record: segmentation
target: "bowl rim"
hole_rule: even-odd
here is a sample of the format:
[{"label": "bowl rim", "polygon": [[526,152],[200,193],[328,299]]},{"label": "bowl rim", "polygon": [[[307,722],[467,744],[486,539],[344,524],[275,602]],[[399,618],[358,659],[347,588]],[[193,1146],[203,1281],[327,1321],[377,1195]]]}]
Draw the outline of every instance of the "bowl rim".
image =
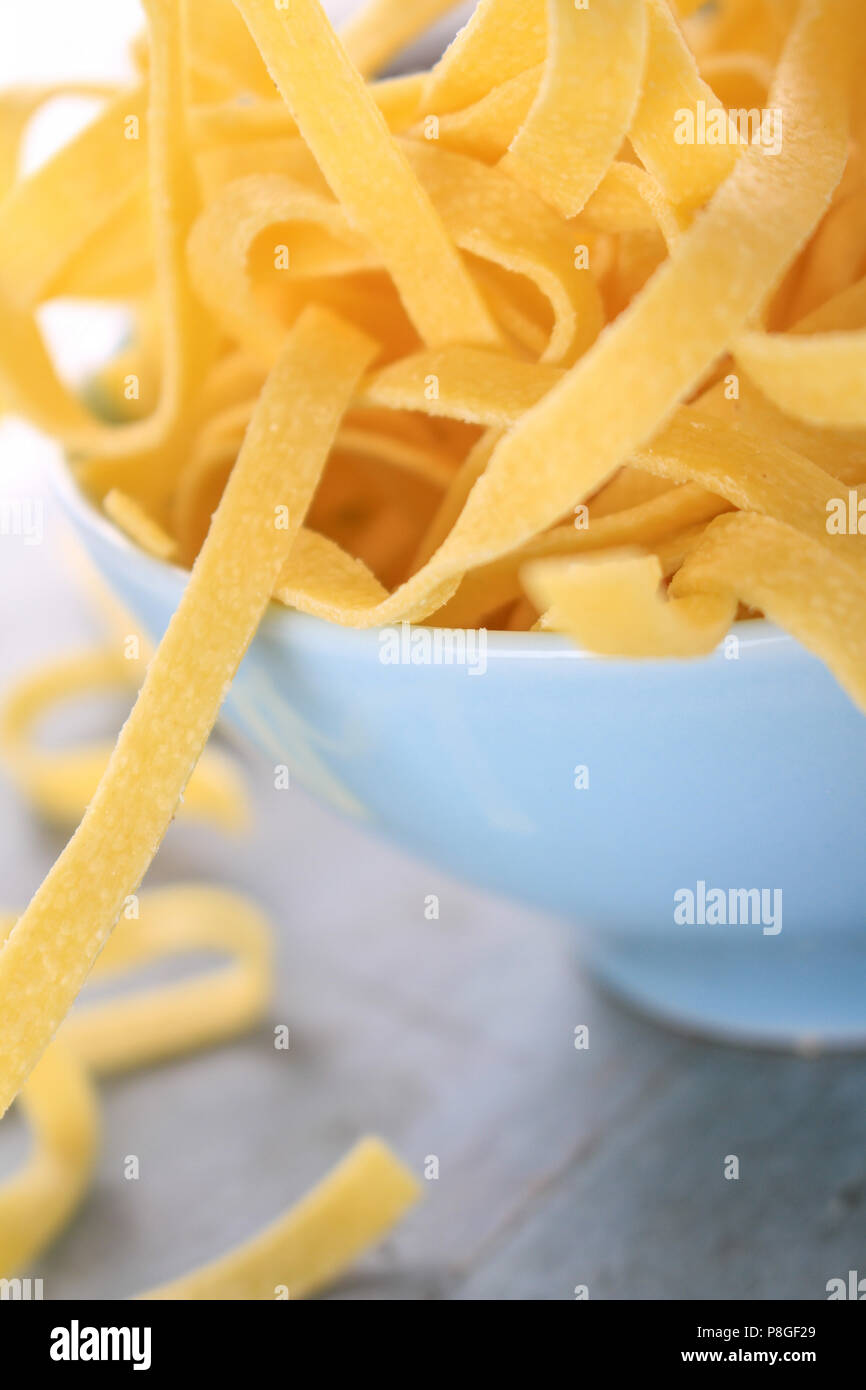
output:
[{"label": "bowl rim", "polygon": [[[62,455],[51,460],[50,470],[54,487],[65,510],[84,532],[94,532],[115,549],[137,558],[145,567],[175,575],[184,586],[190,572],[174,562],[159,559],[138,547],[99,507],[77,480],[66,458]],[[486,655],[506,659],[530,659],[575,660],[609,664],[611,658],[579,647],[566,636],[557,633],[510,631],[482,629],[486,634]],[[272,601],[268,613],[268,627],[290,624],[294,641],[301,635],[314,641],[332,641],[336,631],[346,638],[378,648],[381,633],[401,629],[400,622],[366,628],[352,628],[288,608]],[[800,646],[793,637],[767,618],[735,621],[727,635],[736,635],[741,646],[766,655],[780,647],[795,649]],[[680,667],[693,665],[694,661],[710,660],[720,654],[720,644],[709,655],[689,660],[661,657],[651,659],[654,663]],[[457,630],[430,626],[423,630],[442,634]],[[642,664],[626,658],[612,658],[629,664]]]}]

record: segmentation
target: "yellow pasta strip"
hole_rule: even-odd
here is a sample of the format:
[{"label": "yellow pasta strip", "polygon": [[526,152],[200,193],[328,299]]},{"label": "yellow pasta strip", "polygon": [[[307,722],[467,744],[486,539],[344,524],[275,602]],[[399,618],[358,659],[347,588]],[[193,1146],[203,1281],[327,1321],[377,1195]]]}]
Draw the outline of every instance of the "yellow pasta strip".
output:
[{"label": "yellow pasta strip", "polygon": [[[278,97],[240,105],[237,99],[198,104],[190,110],[190,128],[194,143],[199,150],[208,148],[218,151],[225,145],[262,142],[279,142],[284,148],[286,142],[299,134],[297,125],[283,99]],[[423,74],[413,73],[383,79],[368,85],[368,90],[392,131],[405,131],[416,119],[424,82]]]},{"label": "yellow pasta strip", "polygon": [[656,555],[628,555],[621,557],[576,561],[535,561],[524,568],[521,577],[534,606],[545,611],[543,625],[550,630],[567,632],[577,643],[603,655],[650,659],[662,657],[692,657],[709,654],[723,637],[736,613],[736,602],[730,594],[696,594],[670,601],[661,592],[662,570]]},{"label": "yellow pasta strip", "polygon": [[345,605],[376,605],[388,595],[386,590],[362,561],[349,555],[329,538],[305,528],[300,533],[274,590],[274,597],[284,604],[329,620]]},{"label": "yellow pasta strip", "polygon": [[171,561],[175,558],[177,550],[176,542],[136,499],[114,487],[104,498],[103,505],[107,515],[145,552],[163,561]]},{"label": "yellow pasta strip", "polygon": [[323,1180],[283,1217],[245,1245],[196,1272],[144,1295],[148,1299],[189,1300],[272,1300],[276,1298],[307,1298],[335,1279],[367,1247],[386,1233],[419,1197],[419,1184],[381,1141],[369,1137],[357,1144]]},{"label": "yellow pasta strip", "polygon": [[270,98],[273,94],[273,89],[260,55],[232,0],[183,0],[182,20],[186,52],[191,69],[198,75],[207,74],[211,81],[233,94],[239,93],[245,97]]},{"label": "yellow pasta strip", "polygon": [[456,243],[463,249],[510,272],[527,277],[550,303],[554,320],[550,339],[542,354],[544,361],[572,361],[594,343],[602,324],[602,307],[592,272],[575,266],[575,235],[541,200],[499,170],[460,154],[406,138],[400,142]]},{"label": "yellow pasta strip", "polygon": [[385,431],[350,424],[348,420],[342,426],[338,436],[337,447],[361,457],[366,457],[379,464],[389,465],[400,469],[439,489],[447,487],[453,477],[454,467],[449,457],[431,447],[389,434]]},{"label": "yellow pasta strip", "polygon": [[[343,211],[330,200],[284,176],[256,174],[227,185],[210,203],[193,227],[188,244],[188,261],[191,280],[199,295],[228,334],[257,359],[268,365],[274,361],[287,330],[282,320],[256,297],[249,259],[252,243],[269,228],[273,229],[272,264],[285,267],[277,274],[285,276],[336,274],[377,264],[363,240],[354,232]],[[305,241],[299,234],[305,230],[315,233]]]},{"label": "yellow pasta strip", "polygon": [[668,200],[653,176],[636,165],[618,161],[610,165],[597,189],[584,208],[585,219],[589,224],[602,230],[616,233],[648,230],[658,226],[669,250],[673,250],[684,228],[684,220],[680,211]]},{"label": "yellow pasta strip", "polygon": [[526,562],[560,556],[569,556],[627,546],[640,546],[654,549],[673,534],[695,524],[705,524],[730,505],[693,484],[685,484],[597,518],[590,515],[588,525],[582,528],[573,523],[560,525],[535,537],[519,550],[467,574],[456,594],[436,615],[437,624],[458,627],[477,625],[488,615],[520,595],[520,575]]},{"label": "yellow pasta strip", "polygon": [[[540,65],[521,72],[500,83],[468,106],[436,118],[439,139],[445,146],[492,164],[502,158],[528,116],[536,97],[543,69]],[[426,134],[428,117],[412,133],[420,136]]]},{"label": "yellow pasta strip", "polygon": [[162,384],[158,407],[150,418],[127,425],[105,426],[96,422],[59,380],[30,314],[14,305],[7,285],[0,279],[0,308],[5,329],[0,341],[0,380],[16,408],[61,439],[71,449],[102,456],[140,453],[166,440],[196,383],[196,369],[210,353],[209,335],[183,271],[184,242],[196,208],[196,185],[186,150],[183,93],[183,58],[170,0],[147,0],[153,46],[149,120],[152,204],[156,211],[154,239],[163,328]]},{"label": "yellow pasta strip", "polygon": [[[150,291],[154,278],[153,238],[149,226],[149,196],[147,186],[143,183],[115,213],[95,229],[78,251],[66,258],[57,276],[43,283],[43,298],[100,299],[137,301],[145,290]],[[152,381],[141,383],[149,397],[155,397],[160,382],[155,370]]]},{"label": "yellow pasta strip", "polygon": [[[647,0],[648,33],[647,78],[629,135],[636,152],[673,203],[694,206],[705,201],[733,169],[740,146],[731,139],[732,131],[727,114],[699,74],[697,65],[672,16],[666,0]],[[701,129],[709,132],[716,121],[727,137],[723,143],[712,143],[709,134],[700,139]],[[693,131],[679,116],[683,111],[693,115]],[[694,138],[681,142],[678,132]]]},{"label": "yellow pasta strip", "polygon": [[860,709],[866,712],[866,674],[862,656],[866,642],[866,585],[845,562],[827,554],[827,548],[771,518],[742,513],[714,521],[673,579],[670,592],[685,599],[693,595],[730,593],[759,610],[781,625],[827,665]]},{"label": "yellow pasta strip", "polygon": [[[38,720],[58,702],[103,688],[136,688],[140,667],[109,650],[55,661],[20,679],[4,696],[0,710],[0,752],[21,793],[49,820],[63,825],[76,824],[83,815],[108,764],[113,746],[110,742],[43,750],[34,743],[33,730]],[[241,830],[248,824],[249,810],[243,784],[230,762],[213,748],[206,749],[189,780],[177,814],[184,819],[198,819],[227,831]]]},{"label": "yellow pasta strip", "polygon": [[[353,388],[374,351],[368,340],[322,311],[309,311],[294,329],[262,395],[232,476],[180,605],[150,665],[139,699],[121,734],[106,773],[74,838],[56,863],[0,952],[0,1009],[5,1025],[5,1045],[0,1068],[0,1113],[5,1110],[69,1008],[129,895],[138,885],[164,833],[213,724],[233,674],[260,619],[298,529]],[[140,777],[146,774],[151,793],[146,799],[137,795]]]},{"label": "yellow pasta strip", "polygon": [[336,37],[317,0],[293,0],[287,10],[276,9],[272,0],[235,0],[277,84],[330,185],[352,222],[375,246],[399,290],[407,310],[421,337],[432,347],[454,340],[494,344],[500,336],[482,299],[428,198],[391,136],[379,110]]},{"label": "yellow pasta strip", "polygon": [[480,424],[504,426],[512,425],[562,379],[562,369],[552,365],[524,363],[501,355],[461,346],[453,346],[436,351],[412,355],[380,369],[363,384],[358,398],[361,403],[388,407],[397,410],[423,410],[432,416],[440,415]]},{"label": "yellow pasta strip", "polygon": [[422,568],[439,548],[455,524],[473,487],[487,466],[501,435],[501,430],[489,429],[477,441],[455,474],[422,538],[413,560],[411,568],[412,573]]},{"label": "yellow pasta strip", "polygon": [[745,376],[739,378],[737,399],[727,399],[723,390],[715,386],[700,396],[697,403],[702,413],[711,413],[728,422],[740,423],[749,433],[769,439],[808,458],[831,476],[852,484],[866,481],[866,430],[832,431],[813,426],[785,414],[764,397]]},{"label": "yellow pasta strip", "polygon": [[818,425],[839,428],[866,427],[866,331],[807,335],[767,334],[754,332],[741,335],[735,345],[736,358],[752,380],[773,403],[788,414]]},{"label": "yellow pasta strip", "polygon": [[[98,228],[128,202],[133,187],[146,181],[149,146],[146,95],[142,89],[133,89],[116,96],[88,127],[31,176],[18,184],[0,206],[0,284],[9,298],[21,309],[31,308],[44,297],[47,287],[57,280],[69,260]],[[63,234],[59,237],[55,213],[62,208]]]},{"label": "yellow pasta strip", "polygon": [[547,41],[546,0],[479,0],[470,20],[460,32],[429,76],[422,104],[423,112],[444,114],[477,102],[494,88],[528,68],[540,64],[545,57]]},{"label": "yellow pasta strip", "polygon": [[406,46],[425,31],[435,21],[456,7],[458,0],[414,0],[408,5],[405,0],[367,0],[341,28],[340,37],[351,60],[362,75],[368,76],[380,70]]},{"label": "yellow pasta strip", "polygon": [[[60,1040],[48,1047],[18,1098],[20,1107],[32,1131],[33,1151],[21,1169],[0,1184],[0,1278],[25,1268],[67,1222],[81,1201],[91,1176],[100,1129],[97,1100],[84,1067]],[[5,934],[5,923],[0,923],[0,942]]]},{"label": "yellow pasta strip", "polygon": [[[646,49],[645,0],[594,0],[588,8],[576,7],[573,0],[548,0],[548,58],[537,96],[527,118],[502,161],[503,169],[539,194],[566,218],[576,216],[596,189],[627,135],[638,103]],[[616,62],[610,62],[615,40]]]},{"label": "yellow pasta strip", "polygon": [[254,906],[240,895],[202,885],[183,885],[146,893],[129,906],[130,915],[124,915],[94,966],[92,980],[122,978],[132,970],[169,957],[195,951],[218,952],[230,956],[229,965],[174,982],[129,992],[74,1010],[62,1028],[62,1043],[96,1073],[112,1073],[155,1062],[235,1036],[260,1018],[271,992],[273,952],[269,925]]},{"label": "yellow pasta strip", "polygon": [[[34,1152],[21,1171],[0,1185],[0,1273],[7,1275],[31,1261],[71,1215],[81,1199],[91,1173],[99,1129],[97,1101],[85,1067],[111,1073],[228,1038],[260,1016],[269,991],[271,954],[268,926],[246,900],[220,890],[185,885],[142,896],[139,917],[124,920],[97,961],[94,977],[117,978],[140,966],[193,949],[221,950],[236,958],[234,964],[224,970],[99,1003],[74,1013],[64,1024],[61,1037],[48,1048],[21,1092],[20,1104],[34,1134]],[[212,1264],[144,1297],[185,1299],[305,1297],[330,1281],[388,1229],[419,1196],[418,1184],[381,1141],[370,1138],[357,1146],[324,1182],[258,1237]],[[13,923],[0,922],[0,941]]]},{"label": "yellow pasta strip", "polygon": [[828,503],[839,494],[838,481],[805,458],[788,449],[733,426],[726,426],[694,410],[684,410],[647,448],[633,455],[632,464],[678,482],[696,482],[740,508],[773,516],[823,544],[830,545],[866,575],[866,538],[857,535],[829,536],[827,530]]}]

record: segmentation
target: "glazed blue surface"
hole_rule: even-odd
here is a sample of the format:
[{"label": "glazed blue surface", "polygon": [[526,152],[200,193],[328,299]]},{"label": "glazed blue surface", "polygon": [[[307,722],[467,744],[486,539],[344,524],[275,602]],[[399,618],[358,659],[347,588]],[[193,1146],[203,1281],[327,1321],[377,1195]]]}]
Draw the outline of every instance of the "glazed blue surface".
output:
[{"label": "glazed blue surface", "polygon": [[[601,977],[634,1003],[682,1027],[760,1043],[850,1045],[866,1041],[866,853],[866,722],[821,663],[768,623],[739,624],[737,658],[720,651],[700,661],[633,663],[598,659],[549,634],[489,634],[483,675],[463,665],[386,664],[380,632],[347,630],[273,607],[246,657],[225,706],[225,718],[316,795],[455,875],[568,918],[577,930],[584,958]],[[90,554],[109,585],[155,639],[161,635],[181,595],[185,574],[141,554],[64,482],[60,490]],[[782,890],[782,930],[766,935],[761,924],[681,925],[674,921],[674,894],[704,881],[709,888]],[[588,770],[588,788],[574,786],[577,767]]]}]

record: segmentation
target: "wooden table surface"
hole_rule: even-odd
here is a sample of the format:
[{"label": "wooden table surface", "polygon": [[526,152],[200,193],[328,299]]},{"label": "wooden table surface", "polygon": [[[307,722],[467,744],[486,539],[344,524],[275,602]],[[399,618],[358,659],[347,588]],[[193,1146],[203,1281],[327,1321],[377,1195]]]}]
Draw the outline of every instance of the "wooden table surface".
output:
[{"label": "wooden table surface", "polygon": [[[47,1298],[126,1296],[210,1258],[268,1222],[366,1132],[379,1132],[421,1173],[427,1155],[439,1159],[439,1179],[424,1182],[424,1203],[329,1296],[344,1299],[572,1299],[579,1284],[595,1299],[824,1298],[827,1279],[866,1268],[866,1059],[855,1056],[811,1060],[723,1048],[679,1038],[631,1014],[598,992],[581,970],[567,926],[455,883],[333,816],[298,791],[275,793],[271,770],[250,757],[245,764],[256,811],[255,828],[242,842],[175,824],[148,879],[148,885],[200,879],[225,883],[256,895],[277,924],[280,963],[268,1022],[244,1040],[101,1085],[106,1127],[96,1183],[74,1222],[32,1273],[44,1278]],[[62,519],[47,496],[43,544],[29,547],[13,534],[0,537],[1,684],[34,663],[100,639],[100,625],[73,576]],[[4,778],[0,783],[3,906],[24,904],[63,842],[38,822]],[[7,429],[0,437],[0,495],[43,496],[28,442]],[[12,1170],[27,1140],[13,1114],[0,1128],[0,1175]],[[273,1024],[289,1025],[292,1047],[274,1050]],[[440,920],[425,920],[424,898],[440,895]],[[740,1179],[726,1181],[723,1164],[731,1153],[739,1157]],[[124,1159],[139,1156],[140,1180],[124,1179]],[[589,1049],[573,1047],[577,1024],[589,1025]]]}]

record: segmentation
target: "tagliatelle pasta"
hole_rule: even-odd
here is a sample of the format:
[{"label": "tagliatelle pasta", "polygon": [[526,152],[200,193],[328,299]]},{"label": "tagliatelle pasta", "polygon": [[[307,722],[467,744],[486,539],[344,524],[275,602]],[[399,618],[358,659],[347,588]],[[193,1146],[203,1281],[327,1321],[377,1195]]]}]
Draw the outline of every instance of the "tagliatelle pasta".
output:
[{"label": "tagliatelle pasta", "polygon": [[[317,0],[187,0],[146,0],[151,42],[137,49],[138,86],[113,94],[91,125],[29,177],[15,181],[22,132],[45,93],[12,93],[0,105],[0,393],[0,401],[61,441],[82,487],[142,551],[193,571],[112,758],[96,747],[45,754],[30,732],[64,685],[64,667],[13,692],[2,726],[6,757],[25,794],[56,820],[89,803],[79,830],[0,950],[0,1112],[21,1092],[45,1154],[18,1184],[25,1213],[0,1253],[22,1260],[60,1225],[83,1190],[95,1136],[87,1067],[108,1071],[231,1034],[261,1010],[269,964],[260,922],[245,904],[197,888],[158,900],[148,925],[123,922],[100,959],[105,972],[208,941],[234,958],[225,972],[76,1012],[51,1042],[148,865],[185,789],[185,811],[230,822],[236,789],[209,751],[194,769],[233,674],[270,599],[339,624],[367,627],[399,621],[557,630],[605,656],[693,659],[714,649],[743,604],[776,620],[825,661],[855,701],[866,710],[866,539],[858,525],[866,471],[866,149],[853,83],[866,58],[866,13],[858,0],[720,0],[708,11],[692,0],[485,0],[429,71],[380,78],[381,67],[451,3],[372,0],[337,35]],[[151,1296],[199,1298],[301,1296],[317,1289],[406,1208],[415,1185],[382,1148],[367,1143],[292,1212],[234,1255]],[[42,308],[53,299],[82,294],[127,305],[133,335],[82,396],[61,377],[42,332]],[[118,674],[113,657],[65,670],[82,689]]]},{"label": "tagliatelle pasta", "polygon": [[304,1298],[324,1287],[347,1265],[394,1224],[418,1197],[418,1184],[380,1141],[369,1139],[358,1144],[299,1204],[248,1244],[211,1265],[145,1296],[164,1299]]},{"label": "tagliatelle pasta", "polygon": [[[336,39],[316,0],[294,0],[290,8],[276,7],[271,0],[238,0],[239,9],[249,24],[271,72],[332,189],[350,217],[378,249],[421,336],[433,346],[454,337],[471,341],[497,343],[499,336],[480,295],[426,197],[391,138],[381,114]],[[351,148],[341,139],[341,130],[352,131]],[[375,196],[370,197],[371,181],[375,180]]]},{"label": "tagliatelle pasta", "polygon": [[[504,169],[535,190],[569,219],[580,212],[617,154],[631,126],[639,96],[646,46],[646,14],[644,0],[597,0],[582,11],[569,0],[553,0],[548,9],[547,63],[535,100],[501,164]],[[609,60],[615,44],[617,57],[615,65]]]},{"label": "tagliatelle pasta", "polygon": [[97,1148],[99,1123],[95,1093],[84,1066],[58,1041],[46,1050],[21,1092],[20,1103],[32,1134],[33,1152],[20,1170],[0,1184],[0,1273],[4,1276],[24,1267],[69,1220],[87,1189]]},{"label": "tagliatelle pasta", "polygon": [[814,424],[839,428],[866,427],[866,334],[865,330],[846,333],[818,334],[802,336],[752,333],[741,336],[736,345],[737,359],[763,393],[786,413]]},{"label": "tagliatelle pasta", "polygon": [[[235,959],[228,967],[132,995],[127,993],[73,1013],[20,1092],[21,1109],[34,1137],[32,1154],[19,1172],[0,1185],[0,1272],[4,1276],[27,1265],[70,1217],[86,1191],[99,1137],[98,1101],[90,1074],[114,1073],[231,1037],[260,1017],[271,989],[271,936],[260,914],[240,896],[204,887],[183,885],[136,898],[98,963],[97,977],[112,978],[171,955],[195,950],[222,951]],[[330,1176],[255,1239],[211,1265],[143,1298],[304,1298],[331,1281],[395,1222],[418,1197],[418,1183],[380,1140],[366,1139],[357,1145]],[[0,939],[12,926],[11,920],[0,924]]]},{"label": "tagliatelle pasta", "polygon": [[[56,661],[26,676],[5,694],[0,709],[0,749],[6,769],[11,772],[24,796],[49,820],[63,825],[76,824],[82,816],[110,760],[112,743],[98,743],[50,749],[39,746],[33,736],[34,726],[59,703],[100,689],[134,691],[141,678],[142,665],[109,649]],[[247,824],[248,810],[242,783],[228,760],[212,748],[206,749],[186,787],[178,814],[185,818],[195,818],[225,830],[239,830]]]}]

